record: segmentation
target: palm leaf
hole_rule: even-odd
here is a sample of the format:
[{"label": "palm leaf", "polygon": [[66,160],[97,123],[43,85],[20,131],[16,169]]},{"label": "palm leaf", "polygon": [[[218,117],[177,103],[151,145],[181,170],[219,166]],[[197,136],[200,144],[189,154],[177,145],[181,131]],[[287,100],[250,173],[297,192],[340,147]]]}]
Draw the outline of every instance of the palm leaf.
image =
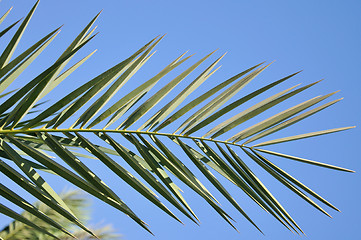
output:
[{"label": "palm leaf", "polygon": [[[201,95],[197,95],[199,86],[219,69],[217,65],[224,55],[218,57],[205,67],[201,66],[215,53],[210,53],[184,69],[169,81],[166,76],[191,58],[184,53],[146,81],[133,82],[133,75],[150,60],[154,49],[163,37],[156,37],[141,47],[132,55],[64,96],[53,104],[40,101],[88,59],[92,53],[66,69],[67,62],[95,36],[93,25],[99,14],[91,20],[53,64],[17,90],[9,91],[11,83],[28,67],[56,36],[58,29],[51,32],[11,60],[14,51],[38,3],[36,3],[22,23],[0,56],[0,91],[8,90],[0,96],[3,100],[0,105],[0,170],[7,178],[51,208],[89,233],[94,235],[79,219],[52,189],[41,174],[44,170],[71,183],[127,215],[149,233],[148,225],[121,199],[123,193],[118,193],[104,182],[96,169],[91,169],[86,161],[97,160],[118,177],[116,181],[123,181],[173,219],[182,222],[180,214],[198,224],[198,218],[191,202],[186,200],[178,183],[189,187],[232,227],[237,229],[232,219],[212,193],[200,179],[205,179],[239,212],[255,227],[262,232],[255,222],[240,205],[243,199],[237,200],[222,181],[229,181],[260,207],[265,210],[290,231],[303,233],[301,228],[278,200],[249,166],[240,154],[247,156],[281,183],[324,214],[329,215],[321,206],[308,196],[314,197],[323,204],[337,210],[332,204],[260,154],[262,152],[297,161],[347,172],[351,170],[254,147],[264,146],[342,131],[353,127],[338,128],[271,140],[248,146],[252,142],[279,131],[313,115],[339,101],[333,100],[320,106],[315,106],[324,99],[332,97],[334,93],[320,96],[290,107],[244,129],[240,125],[289,99],[293,99],[320,81],[314,82],[299,88],[293,87],[280,91],[275,88],[300,72],[289,75],[249,93],[242,89],[256,79],[269,65],[258,64],[241,72],[211,88]],[[20,196],[1,183],[0,194],[10,201],[44,220],[54,227],[68,233],[55,219],[50,219]],[[46,232],[1,203],[0,212],[41,231]],[[262,99],[252,106],[242,110],[247,102],[257,97]],[[186,82],[192,73],[197,77],[179,89],[180,82]],[[131,174],[123,165],[124,160],[137,174]],[[220,138],[223,134],[234,132],[227,140]],[[207,132],[202,136],[194,135],[199,129]],[[269,89],[277,93],[270,96],[266,95]],[[131,91],[123,88],[131,82]],[[17,168],[13,168],[7,162],[15,163]],[[40,113],[36,112],[41,107],[45,108]],[[14,24],[5,29],[15,28]],[[192,170],[195,165],[199,172]],[[56,155],[56,160],[48,155]],[[175,211],[171,211],[167,205],[171,206]],[[84,149],[89,155],[82,154]],[[230,102],[234,96],[237,100]]]}]

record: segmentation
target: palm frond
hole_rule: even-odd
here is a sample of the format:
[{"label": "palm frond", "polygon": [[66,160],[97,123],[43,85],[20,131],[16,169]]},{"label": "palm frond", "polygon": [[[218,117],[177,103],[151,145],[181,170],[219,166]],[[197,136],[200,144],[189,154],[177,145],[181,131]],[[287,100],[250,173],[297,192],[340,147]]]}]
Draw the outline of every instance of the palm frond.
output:
[{"label": "palm frond", "polygon": [[[81,239],[79,240],[96,239],[84,231],[78,229],[64,218],[57,214],[58,213],[42,202],[36,202],[33,204],[27,204],[34,207],[33,211],[37,211],[53,221],[59,222],[63,226],[71,230],[71,233],[59,230],[56,226],[48,228],[47,223],[36,217],[29,212],[25,211],[20,214],[25,218],[28,219],[37,226],[40,226],[48,229],[48,231],[58,238],[63,240],[70,239]],[[87,196],[79,190],[67,190],[59,194],[61,198],[78,217],[83,221],[87,221],[90,219],[89,210],[90,205]],[[0,236],[4,239],[44,239],[48,238],[46,234],[38,231],[34,231],[31,227],[17,220],[12,222],[0,231]],[[93,232],[95,232],[99,238],[104,239],[113,240],[120,239],[121,236],[115,232],[111,225],[99,225],[91,226]]]},{"label": "palm frond", "polygon": [[[12,55],[36,8],[38,1],[26,17],[0,56],[0,89],[2,101],[0,105],[0,162],[0,172],[44,204],[91,235],[96,236],[77,216],[50,186],[41,174],[42,170],[52,173],[126,214],[143,228],[151,233],[147,224],[122,200],[120,195],[104,182],[96,171],[88,166],[83,157],[95,158],[123,181],[173,219],[182,222],[179,212],[198,225],[196,212],[182,194],[178,182],[187,186],[203,199],[232,227],[236,229],[233,218],[222,208],[219,202],[188,164],[194,165],[219,193],[256,228],[262,233],[261,229],[246,212],[218,176],[222,176],[241,190],[254,202],[292,232],[303,233],[301,228],[261,180],[242,158],[247,156],[281,183],[318,210],[329,216],[317,201],[337,210],[333,205],[302,183],[264,157],[263,153],[337,170],[351,172],[347,169],[263,149],[259,147],[347,130],[353,127],[344,127],[270,140],[250,145],[254,141],[273,134],[335,104],[339,99],[317,106],[323,100],[332,97],[335,93],[319,96],[295,105],[248,127],[239,127],[253,118],[312,87],[319,81],[301,87],[297,85],[269,96],[265,95],[268,91],[296,76],[299,72],[284,77],[247,94],[243,89],[271,65],[261,63],[237,74],[201,94],[198,88],[218,70],[217,65],[224,55],[219,57],[201,71],[196,78],[180,91],[177,86],[192,74],[196,74],[201,65],[216,53],[212,52],[188,67],[167,83],[161,82],[169,73],[185,64],[192,56],[181,55],[148,80],[132,84],[132,90],[126,92],[123,88],[151,57],[154,49],[163,37],[156,37],[137,50],[134,54],[79,87],[52,104],[44,103],[45,108],[39,114],[34,108],[39,109],[40,100],[46,96],[89,58],[94,52],[63,71],[73,56],[81,50],[94,36],[92,27],[99,14],[94,17],[53,64],[19,89],[12,92],[8,90],[10,85],[39,55],[59,33],[59,28],[51,32],[11,61]],[[18,215],[9,207],[1,204],[0,209],[2,213],[50,235],[46,230],[48,225],[59,229],[65,233],[72,234],[55,219],[51,219],[16,193],[1,184],[0,194],[10,202],[29,212],[27,216]],[[34,216],[48,224],[39,229],[27,219]],[[118,159],[123,159],[138,176],[132,175]],[[257,101],[253,106],[244,108],[250,100]],[[232,135],[226,140],[219,137],[223,135]],[[156,88],[161,85],[153,95],[148,94]],[[177,212],[173,214],[167,203]],[[16,168],[12,167],[7,162],[15,163]],[[234,96],[239,98],[229,103]],[[203,136],[194,134],[203,131]],[[264,97],[260,101],[255,97]],[[240,98],[238,92],[244,93]],[[57,155],[53,158],[47,154]]]}]

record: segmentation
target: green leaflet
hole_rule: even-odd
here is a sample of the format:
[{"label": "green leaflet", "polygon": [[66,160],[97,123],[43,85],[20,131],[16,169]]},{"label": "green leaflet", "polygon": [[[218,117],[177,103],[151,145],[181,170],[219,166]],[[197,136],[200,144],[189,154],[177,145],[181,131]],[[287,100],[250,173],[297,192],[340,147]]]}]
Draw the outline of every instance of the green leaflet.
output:
[{"label": "green leaflet", "polygon": [[279,174],[271,168],[258,159],[256,156],[260,157],[260,156],[256,154],[254,155],[249,152],[250,151],[244,150],[248,156],[252,159],[260,166],[264,169],[276,179],[281,183],[284,185],[299,196],[306,201],[311,205],[326,215],[332,218],[329,214],[312,200],[302,192],[295,186],[284,178]]},{"label": "green leaflet", "polygon": [[[33,168],[36,169],[46,172],[53,174],[57,174],[47,168],[43,166],[32,161],[28,160],[24,158],[21,160]],[[10,159],[8,155],[5,155],[7,154],[3,151],[0,151],[0,157],[5,158],[9,158],[9,160],[13,160],[11,159]]]},{"label": "green leaflet", "polygon": [[280,218],[286,222],[289,226],[290,227],[297,232],[297,230],[293,227],[291,223],[293,223],[295,227],[303,233],[303,232],[283,207],[274,197],[258,178],[255,175],[248,167],[231,148],[227,145],[226,146],[227,148],[230,153],[239,166],[241,167],[245,174],[244,177],[245,179],[252,187],[262,198],[279,216]]},{"label": "green leaflet", "polygon": [[[25,30],[39,3],[39,0],[38,0],[25,18],[24,20],[16,32],[13,37],[8,44],[3,52],[0,57],[0,68],[2,68],[8,63],[14,52]],[[6,13],[5,17],[9,13]]]},{"label": "green leaflet", "polygon": [[169,172],[170,171],[178,176],[180,176],[179,179],[189,186],[195,191],[203,197],[204,196],[213,199],[218,202],[210,192],[194,175],[168,148],[154,135],[150,135],[154,143],[161,149],[163,153],[167,156],[166,161]]},{"label": "green leaflet", "polygon": [[[205,136],[211,135],[211,139],[217,137],[225,133],[244,122],[253,117],[266,110],[276,103],[282,101],[286,99],[294,94],[298,93],[298,89],[289,93],[292,89],[298,86],[298,85],[295,86],[280,92],[268,98],[241,112],[229,119],[220,124],[208,131]],[[231,142],[231,139],[226,140]]]},{"label": "green leaflet", "polygon": [[[59,28],[57,29],[46,36],[41,40],[33,46],[33,48],[29,48],[28,50],[8,64],[2,69],[0,71],[0,76],[4,75],[13,68],[14,68],[6,77],[2,78],[0,82],[0,92],[2,92],[21,74],[38,56],[50,43],[53,39],[57,36]],[[23,61],[15,68],[16,64],[17,64],[18,60],[22,60],[21,58],[27,54],[27,51],[32,52],[32,51],[34,47],[34,49],[37,48],[34,52]],[[39,49],[38,47],[39,44]]]},{"label": "green leaflet", "polygon": [[155,94],[139,107],[123,122],[119,128],[121,128],[126,129],[140,118],[152,108],[160,101],[175,87],[188,75],[203,62],[212,54],[215,52],[212,52],[194,64],[185,71],[179,75],[167,84]]},{"label": "green leaflet", "polygon": [[[334,104],[341,100],[342,99],[338,99],[330,102],[301,114],[281,123],[266,130],[260,133],[246,141],[244,144],[246,144],[266,136],[278,131],[279,131],[300,121],[305,118],[310,116]],[[260,131],[258,127],[255,132],[248,133],[249,136],[263,130],[262,128]],[[316,102],[317,102],[321,101],[323,97],[319,98],[317,98]],[[293,114],[294,113],[290,114],[293,115]],[[324,96],[325,97],[328,95]]]},{"label": "green leaflet", "polygon": [[93,116],[98,113],[101,109],[114,95],[140,68],[150,57],[147,57],[156,45],[161,41],[163,37],[161,37],[153,44],[137,59],[130,65],[127,69],[118,79],[114,81],[113,85],[100,97],[83,113],[74,125],[75,126],[81,123],[81,128],[88,123]]},{"label": "green leaflet", "polygon": [[46,234],[56,239],[57,239],[61,240],[55,236],[44,229],[37,226],[30,221],[14,211],[4,205],[0,203],[0,213],[1,213],[7,216],[23,223],[32,227],[37,230]]},{"label": "green leaflet", "polygon": [[[200,141],[195,141],[195,142],[202,151],[211,159],[215,162],[223,169],[227,172],[230,177],[232,177],[233,181],[237,182],[241,179],[237,175],[223,160],[216,152],[212,150],[212,148],[207,145],[204,141],[198,142]],[[221,192],[234,207],[255,227],[262,233],[263,233],[259,228],[250,218],[228,192],[224,189]]]},{"label": "green leaflet", "polygon": [[79,67],[94,54],[97,50],[95,50],[89,54],[85,57],[72,66],[59,76],[52,82],[49,85],[42,94],[44,96],[50,92],[52,90],[60,83],[66,78]]},{"label": "green leaflet", "polygon": [[[315,82],[300,88],[292,91],[283,95],[278,95],[277,97],[277,94],[255,105],[239,114],[240,117],[236,120],[236,121],[238,125],[256,116],[274,106],[303,91],[307,89],[312,86],[319,82]],[[242,133],[238,133],[226,141],[236,141],[241,134]],[[276,115],[272,118],[277,118],[280,116]],[[276,122],[281,120],[276,119]],[[218,134],[214,134],[212,137],[216,135]]]},{"label": "green leaflet", "polygon": [[87,232],[92,235],[95,236],[91,231],[87,228],[75,217],[66,210],[59,205],[52,199],[48,197],[41,191],[23,176],[16,171],[0,159],[0,171],[7,176],[16,183],[35,197],[47,205],[52,208],[57,212],[70,221],[74,223]]},{"label": "green leaflet", "polygon": [[[184,143],[183,144],[190,150],[192,154],[205,163],[210,167],[212,168],[219,173],[228,180],[236,185],[233,181],[224,170],[219,167],[218,165],[211,161],[206,157],[202,154],[197,151],[188,145]],[[170,137],[170,139],[179,145],[178,138],[172,137]]]},{"label": "green leaflet", "polygon": [[327,201],[312,190],[293,177],[289,174],[274,164],[268,160],[263,156],[258,153],[252,149],[252,152],[256,155],[257,155],[259,159],[265,163],[271,168],[275,171],[277,172],[285,178],[299,187],[314,197],[328,206],[332,208],[337,211],[340,211],[337,208]]},{"label": "green leaflet", "polygon": [[29,165],[25,162],[21,160],[24,159],[14,150],[2,139],[0,139],[0,144],[3,150],[30,179],[45,193],[54,200],[62,207],[66,210],[71,214],[74,215],[68,207],[46,181]]},{"label": "green leaflet", "polygon": [[[153,158],[144,146],[132,135],[122,135],[125,137],[133,144],[134,144],[139,152],[142,156],[143,158],[155,173],[161,180],[163,182],[168,181],[168,177],[164,171],[163,169],[160,169],[160,165]],[[161,191],[164,193],[162,195],[179,210],[191,219],[193,219],[192,218],[168,191],[163,187],[161,187],[165,190]],[[173,191],[175,187],[178,190],[176,186],[173,185],[171,188]],[[176,220],[182,223],[179,219],[175,217]],[[169,185],[166,186],[169,187]]]},{"label": "green leaflet", "polygon": [[[226,191],[225,190],[218,181],[213,175],[204,165],[190,150],[188,146],[178,139],[177,140],[183,150],[192,161],[197,167],[206,177],[218,190],[227,195]],[[233,219],[217,205],[212,202],[214,201],[210,202],[209,202],[213,208],[217,211],[224,220],[231,225],[234,229],[238,231],[228,218]]]},{"label": "green leaflet", "polygon": [[86,181],[56,162],[32,148],[9,136],[8,137],[11,142],[28,154],[28,155],[32,157],[65,179],[81,189],[87,192],[105,202],[119,210],[128,214],[128,210],[124,206],[110,198],[105,196],[105,195],[100,193],[95,187],[87,182]]},{"label": "green leaflet", "polygon": [[[51,66],[22,88],[16,92],[16,93],[0,106],[1,112],[5,111],[9,108],[14,105],[14,102],[21,98],[24,93],[28,92],[28,93],[9,115],[2,123],[2,126],[5,126],[11,122],[13,123],[12,126],[15,127],[16,125],[26,114],[34,105],[38,99],[41,93],[44,89],[50,80],[49,76],[65,61],[72,56],[88,42],[91,38],[85,42],[75,49],[70,53],[60,60],[56,62]],[[35,87],[32,89],[31,84]],[[19,98],[16,100],[12,98]]]},{"label": "green leaflet", "polygon": [[294,156],[284,154],[268,150],[255,148],[255,150],[273,155],[301,162],[305,163],[322,167],[329,168],[335,170],[343,171],[348,172],[355,172],[352,170],[348,169],[331,165],[319,162],[306,159]]},{"label": "green leaflet", "polygon": [[182,204],[192,215],[193,216],[189,215],[189,213],[179,206],[177,208],[189,218],[194,222],[197,223],[192,217],[192,216],[198,220],[197,216],[195,214],[186,201],[180,192],[181,190],[171,179],[168,174],[167,174],[159,163],[160,162],[165,162],[167,161],[165,156],[156,148],[144,138],[139,134],[138,135],[138,136],[148,149],[148,153],[147,156],[151,166],[152,166],[156,173],[159,178],[176,197]]},{"label": "green leaflet", "polygon": [[40,46],[46,41],[55,33],[60,30],[61,27],[59,27],[41,39],[26,50],[18,56],[13,60],[6,65],[1,69],[0,70],[0,77],[2,78],[4,76],[26,58]]},{"label": "green leaflet", "polygon": [[333,129],[320,131],[303,134],[293,136],[282,138],[277,139],[268,141],[254,145],[253,147],[264,146],[274,144],[291,141],[307,138],[317,136],[323,135],[346,130],[354,128],[354,126],[349,127],[337,128]]},{"label": "green leaflet", "polygon": [[[127,69],[135,58],[146,49],[150,46],[149,45],[156,39],[154,39],[145,45],[134,54],[125,60],[93,79],[93,86],[80,98],[74,103],[64,112],[60,114],[54,118],[55,122],[51,121],[46,126],[50,126],[54,124],[54,127],[57,127],[76,112],[87,102],[114,80],[124,71]],[[74,91],[72,94],[73,98],[79,97],[77,94],[76,97]],[[58,104],[60,103],[56,103],[56,105]]]},{"label": "green leaflet", "polygon": [[121,117],[145,96],[147,93],[154,85],[148,88],[132,99],[113,114],[113,116],[109,119],[108,123],[104,126],[104,129],[108,128],[109,126],[115,122]]},{"label": "green leaflet", "polygon": [[153,191],[151,190],[117,163],[100,150],[90,142],[79,134],[76,133],[80,140],[80,144],[87,150],[92,153],[116,174],[141,194],[171,216],[174,217],[174,216],[156,197]]},{"label": "green leaflet", "polygon": [[139,95],[146,91],[146,89],[150,89],[153,86],[164,76],[172,70],[191,57],[191,56],[188,57],[182,60],[179,60],[187,53],[184,53],[179,57],[172,62],[160,72],[155,76],[135,89],[119,100],[95,119],[88,127],[89,128],[93,127],[94,126],[108,117],[112,114],[119,110],[127,103]]},{"label": "green leaflet", "polygon": [[[19,20],[17,21],[2,31],[0,33],[0,38],[4,35],[10,30],[18,23],[21,21]],[[1,18],[0,20],[1,22]]]},{"label": "green leaflet", "polygon": [[296,73],[290,75],[274,82],[263,87],[239,99],[228,105],[200,122],[196,125],[194,126],[192,131],[195,132],[213,122],[227,113],[232,110],[246,102],[252,99],[260,94],[277,85],[298,74],[300,72],[296,72]]},{"label": "green leaflet", "polygon": [[[219,107],[225,103],[237,93],[251,81],[259,74],[269,66],[269,65],[259,68],[255,70],[245,77],[241,79],[233,85],[224,91],[211,101],[195,113],[183,123],[181,127],[185,126],[181,133],[182,134],[188,135],[194,132],[193,127],[197,124],[204,118],[216,111]],[[245,74],[245,71],[231,78],[235,79],[239,78]]]},{"label": "green leaflet", "polygon": [[23,198],[2,184],[0,182],[0,195],[7,199],[13,203],[14,203],[23,209],[39,218],[48,224],[56,228],[70,236],[74,238],[76,237],[70,233],[70,232],[47,216],[40,211],[30,203],[28,202]]},{"label": "green leaflet", "polygon": [[[62,54],[58,59],[57,61],[59,61],[63,58],[65,57],[77,48],[91,39],[96,36],[96,34],[88,38],[84,38],[86,37],[88,32],[100,14],[102,12],[99,12],[87,25],[74,40]],[[47,76],[51,79],[47,80],[49,81],[49,85],[48,85],[46,90],[38,97],[42,98],[46,93],[51,91],[51,89],[58,85],[65,78],[58,78],[58,75],[71,59],[73,57],[72,56],[69,58],[60,65],[52,74],[53,75]],[[90,31],[91,34],[94,31]]]},{"label": "green leaflet", "polygon": [[142,129],[145,128],[149,126],[149,129],[151,129],[155,126],[165,118],[175,109],[181,104],[186,97],[197,89],[210,75],[210,73],[217,63],[223,58],[225,54],[224,54],[220,57],[213,63],[204,71],[180,93],[171,101],[168,103],[152,117],[138,129]]},{"label": "green leaflet", "polygon": [[235,176],[237,180],[237,186],[241,188],[245,193],[261,207],[266,211],[272,215],[274,217],[283,225],[288,229],[292,231],[281,218],[276,214],[278,214],[277,210],[276,212],[272,210],[272,206],[269,206],[268,203],[267,199],[264,199],[264,196],[258,195],[259,191],[257,191],[257,187],[255,185],[250,179],[246,172],[241,168],[233,158],[233,154],[232,157],[218,144],[216,144],[218,148],[224,157],[236,171],[239,175],[239,178],[236,174]]},{"label": "green leaflet", "polygon": [[0,25],[8,15],[12,9],[14,7],[11,7],[0,19]]},{"label": "green leaflet", "polygon": [[116,196],[114,192],[99,179],[95,173],[94,173],[84,164],[72,154],[63,146],[54,139],[50,134],[46,133],[39,133],[38,136],[40,138],[62,159],[80,175],[86,180],[92,184],[97,189],[102,192],[109,197],[117,201],[121,202],[118,196]]}]

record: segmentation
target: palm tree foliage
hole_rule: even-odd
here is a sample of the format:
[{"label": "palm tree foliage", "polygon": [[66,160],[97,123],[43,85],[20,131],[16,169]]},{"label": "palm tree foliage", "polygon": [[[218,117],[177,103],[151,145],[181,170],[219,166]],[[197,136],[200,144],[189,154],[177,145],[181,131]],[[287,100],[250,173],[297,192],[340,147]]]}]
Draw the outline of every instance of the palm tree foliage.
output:
[{"label": "palm tree foliage", "polygon": [[[234,228],[232,216],[225,212],[210,191],[178,155],[180,150],[208,181],[253,225],[261,231],[221,183],[214,173],[219,174],[239,188],[253,201],[291,231],[298,233],[302,231],[295,221],[244,161],[240,154],[247,156],[281,183],[324,214],[329,215],[317,202],[337,210],[332,204],[266,158],[271,155],[341,171],[353,172],[347,169],[264,149],[263,146],[312,137],[342,131],[352,127],[346,127],[320,131],[266,141],[262,141],[263,138],[290,126],[336,103],[340,99],[317,105],[336,93],[316,97],[280,112],[240,131],[238,126],[269,109],[315,85],[320,81],[301,87],[297,85],[273,95],[227,119],[226,115],[256,97],[295,76],[298,72],[280,79],[230,102],[235,95],[269,66],[262,63],[252,67],[220,83],[189,101],[183,101],[192,93],[198,93],[197,88],[217,70],[216,66],[223,56],[219,57],[179,93],[174,94],[174,88],[214,53],[209,53],[168,82],[163,84],[154,95],[147,94],[162,78],[189,59],[185,53],[178,57],[153,77],[125,93],[121,89],[131,78],[151,57],[155,47],[163,37],[157,37],[146,44],[129,57],[41,110],[42,99],[90,57],[92,53],[70,67],[65,68],[73,56],[95,36],[92,26],[99,14],[88,24],[54,63],[19,89],[8,91],[8,87],[51,42],[58,34],[59,28],[50,33],[12,60],[12,56],[26,27],[36,8],[38,1],[18,28],[0,57],[0,89],[2,101],[0,105],[0,141],[1,151],[0,172],[33,196],[65,218],[89,233],[93,234],[41,176],[43,171],[52,173],[126,214],[150,233],[148,226],[137,215],[80,157],[97,158],[123,181],[172,218],[181,221],[157,196],[155,192],[165,201],[197,224],[198,218],[174,181],[182,182],[202,198],[226,221]],[[12,206],[16,205],[45,222],[71,236],[70,232],[55,219],[51,218],[1,183],[0,194],[14,205],[0,204],[1,213],[54,237],[45,227],[40,227],[14,211]],[[1,37],[15,26],[17,22],[0,32]],[[123,165],[127,165],[138,174],[134,177]],[[89,156],[76,152],[77,148],[86,150]],[[221,138],[226,132],[231,137]],[[238,132],[231,136],[234,127]],[[57,159],[62,159],[65,164],[61,164]],[[163,105],[163,98],[169,101]],[[8,12],[0,19],[1,23]],[[56,155],[55,159],[51,157],[51,153]],[[132,146],[133,151],[125,146]]]},{"label": "palm tree foliage", "polygon": [[[89,209],[90,205],[89,200],[84,193],[78,190],[68,190],[60,193],[59,195],[64,202],[71,210],[83,223],[90,219],[90,213]],[[13,221],[0,232],[0,235],[4,240],[9,239],[18,239],[16,240],[31,239],[44,240],[49,239],[48,235],[38,231],[34,231],[34,229],[23,223],[18,221]],[[78,239],[85,240],[96,239],[81,229],[79,230],[74,224],[63,217],[47,205],[39,201],[33,204],[37,208],[42,212],[68,229],[71,230],[72,235]],[[28,212],[24,211],[21,215],[28,219],[35,224],[42,227],[47,228],[47,230],[59,238],[65,240],[73,239],[74,238],[54,227],[51,227],[45,222]],[[111,225],[99,225],[97,224],[90,229],[100,238],[106,240],[117,240],[122,239],[120,235],[115,233]]]}]

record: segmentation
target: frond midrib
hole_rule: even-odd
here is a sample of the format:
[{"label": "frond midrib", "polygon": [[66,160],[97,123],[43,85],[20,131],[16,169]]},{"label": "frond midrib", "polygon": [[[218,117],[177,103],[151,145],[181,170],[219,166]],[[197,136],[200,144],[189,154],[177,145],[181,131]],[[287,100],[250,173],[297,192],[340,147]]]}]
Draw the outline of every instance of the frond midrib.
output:
[{"label": "frond midrib", "polygon": [[200,140],[213,142],[220,143],[242,147],[247,147],[243,145],[233,142],[213,139],[211,138],[198,137],[194,136],[184,135],[169,133],[156,132],[146,131],[130,130],[108,129],[97,129],[75,128],[62,129],[48,128],[38,128],[36,129],[0,129],[0,134],[24,134],[33,133],[48,132],[52,133],[56,132],[61,133],[73,132],[98,133],[111,133],[140,134],[149,135],[162,136],[180,138],[185,138],[195,140]]}]

